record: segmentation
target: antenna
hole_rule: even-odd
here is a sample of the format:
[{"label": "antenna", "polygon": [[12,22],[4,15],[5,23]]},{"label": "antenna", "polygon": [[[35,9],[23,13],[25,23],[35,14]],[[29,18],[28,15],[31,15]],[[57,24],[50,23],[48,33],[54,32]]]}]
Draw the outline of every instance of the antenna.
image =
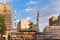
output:
[{"label": "antenna", "polygon": [[3,4],[6,4],[6,0],[3,0]]}]

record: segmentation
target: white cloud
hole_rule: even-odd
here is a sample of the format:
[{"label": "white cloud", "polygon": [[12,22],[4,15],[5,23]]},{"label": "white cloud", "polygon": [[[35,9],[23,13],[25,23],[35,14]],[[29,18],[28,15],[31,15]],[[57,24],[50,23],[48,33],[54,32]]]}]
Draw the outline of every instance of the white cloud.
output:
[{"label": "white cloud", "polygon": [[37,4],[37,1],[30,1],[26,3],[26,5]]},{"label": "white cloud", "polygon": [[27,8],[23,10],[27,13],[36,13],[37,9],[36,7],[31,7],[33,8]]},{"label": "white cloud", "polygon": [[26,12],[30,12],[34,9],[32,8],[26,8],[25,10]]}]

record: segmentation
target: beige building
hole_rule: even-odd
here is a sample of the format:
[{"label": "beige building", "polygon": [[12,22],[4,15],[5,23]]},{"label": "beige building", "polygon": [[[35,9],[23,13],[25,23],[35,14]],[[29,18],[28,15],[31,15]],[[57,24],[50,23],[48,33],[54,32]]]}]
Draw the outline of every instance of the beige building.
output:
[{"label": "beige building", "polygon": [[24,29],[24,30],[29,28],[30,26],[29,25],[30,23],[28,19],[24,19],[20,20],[20,22],[18,24],[18,29],[20,30]]},{"label": "beige building", "polygon": [[9,32],[10,30],[11,32],[12,26],[12,6],[10,4],[6,4],[2,3],[4,4],[0,4],[0,14],[4,15],[5,17],[6,30],[7,28],[6,36]]}]

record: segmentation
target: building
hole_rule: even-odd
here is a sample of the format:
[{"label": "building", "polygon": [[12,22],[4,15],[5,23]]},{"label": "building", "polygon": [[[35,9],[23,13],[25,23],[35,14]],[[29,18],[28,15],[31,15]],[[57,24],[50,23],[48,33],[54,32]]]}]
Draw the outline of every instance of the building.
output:
[{"label": "building", "polygon": [[56,18],[57,17],[53,16],[49,19],[49,26],[56,25]]},{"label": "building", "polygon": [[57,19],[55,18],[57,17],[53,16],[50,18],[49,19],[49,26],[60,26],[60,14]]},{"label": "building", "polygon": [[60,40],[60,26],[47,26],[44,31],[45,35],[45,39],[48,40],[52,40],[50,39],[55,40]]},{"label": "building", "polygon": [[30,26],[29,25],[30,23],[28,19],[24,19],[20,20],[17,26],[17,30],[25,30],[29,29]]}]

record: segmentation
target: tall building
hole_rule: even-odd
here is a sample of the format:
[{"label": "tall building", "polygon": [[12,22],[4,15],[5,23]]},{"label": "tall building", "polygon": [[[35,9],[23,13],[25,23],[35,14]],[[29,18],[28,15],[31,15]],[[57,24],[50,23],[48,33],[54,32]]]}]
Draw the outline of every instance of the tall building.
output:
[{"label": "tall building", "polygon": [[0,14],[4,15],[5,17],[5,22],[7,31],[11,31],[12,27],[12,6],[10,4],[6,4],[6,1],[4,0],[2,4],[0,4]]}]

